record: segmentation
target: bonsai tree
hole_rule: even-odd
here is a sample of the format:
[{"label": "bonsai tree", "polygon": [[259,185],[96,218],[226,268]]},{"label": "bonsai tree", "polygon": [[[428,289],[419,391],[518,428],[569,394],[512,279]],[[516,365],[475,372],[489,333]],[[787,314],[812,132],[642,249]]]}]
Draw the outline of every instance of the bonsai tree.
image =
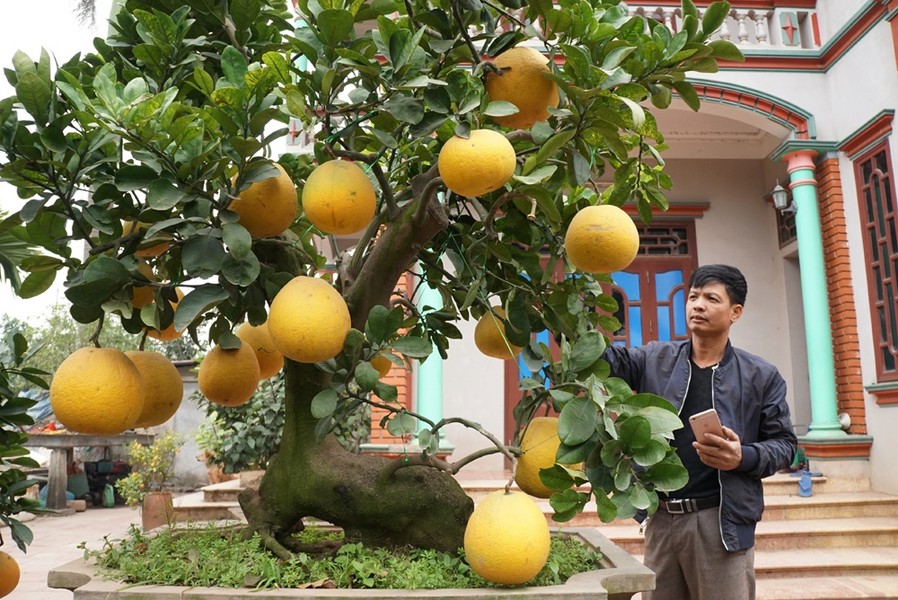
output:
[{"label": "bonsai tree", "polygon": [[[280,445],[257,490],[246,490],[239,499],[251,526],[277,555],[290,557],[292,533],[302,517],[315,516],[343,527],[348,539],[456,550],[474,504],[451,475],[477,457],[500,451],[515,462],[521,447],[505,445],[477,424],[453,416],[435,423],[396,404],[397,389],[380,381],[375,361],[445,360],[459,320],[486,318],[510,357],[519,350],[534,376],[521,381],[523,397],[515,410],[520,435],[534,416],[553,409],[559,413],[557,463],[539,474],[550,488],[557,519],[571,518],[593,495],[603,521],[657,507],[657,490],[677,489],[686,481],[684,470],[667,443],[680,420],[663,399],[631,391],[610,375],[601,355],[617,322],[602,265],[626,264],[634,232],[620,231],[618,241],[576,269],[564,239],[575,216],[588,207],[634,204],[643,220],[666,207],[662,136],[649,109],[669,106],[673,93],[695,110],[700,100],[684,74],[717,70],[717,60],[740,58],[730,42],[708,40],[729,12],[727,2],[713,3],[700,16],[691,0],[683,0],[683,28],[676,33],[615,1],[429,0],[296,2],[297,26],[282,0],[217,2],[128,0],[112,20],[109,39],[95,41],[95,52],[54,66],[49,54],[16,56],[7,74],[17,94],[0,102],[1,178],[15,185],[23,202],[18,214],[29,240],[54,255],[32,265],[26,285],[63,275],[74,319],[136,334],[169,329],[205,336],[226,354],[241,345],[233,330],[244,321],[274,329],[312,321],[323,355],[303,346],[286,351],[285,418]],[[335,426],[365,402],[390,409],[386,427],[395,435],[416,434],[422,453],[395,460],[349,453],[330,435]],[[264,185],[283,191],[283,177],[302,189],[302,210],[273,232],[256,227],[276,210],[251,207]],[[435,458],[439,429],[459,421],[484,433],[485,449],[450,463]],[[288,136],[291,116],[310,140],[308,152],[272,157],[271,148]],[[328,257],[329,235],[356,234],[353,249]],[[415,293],[426,285],[441,293],[441,307],[417,306]],[[346,310],[346,324],[326,332],[313,324]],[[547,329],[560,348],[560,357],[530,337]],[[134,290],[150,287],[153,301],[136,308]],[[296,283],[314,290],[314,302],[297,299]],[[323,208],[324,191],[342,198],[336,208]],[[86,243],[83,257],[70,248],[74,239]],[[411,294],[397,285],[412,272]],[[590,493],[571,486],[589,481]]]}]

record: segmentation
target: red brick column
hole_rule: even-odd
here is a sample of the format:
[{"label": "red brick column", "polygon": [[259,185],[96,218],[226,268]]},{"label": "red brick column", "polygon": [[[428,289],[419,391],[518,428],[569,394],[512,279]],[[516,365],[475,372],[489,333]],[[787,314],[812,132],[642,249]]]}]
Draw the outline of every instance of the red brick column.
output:
[{"label": "red brick column", "polygon": [[839,412],[850,414],[852,424],[849,433],[863,436],[867,432],[856,313],[854,302],[842,188],[838,158],[822,158],[816,168],[820,216],[831,318],[835,374]]}]

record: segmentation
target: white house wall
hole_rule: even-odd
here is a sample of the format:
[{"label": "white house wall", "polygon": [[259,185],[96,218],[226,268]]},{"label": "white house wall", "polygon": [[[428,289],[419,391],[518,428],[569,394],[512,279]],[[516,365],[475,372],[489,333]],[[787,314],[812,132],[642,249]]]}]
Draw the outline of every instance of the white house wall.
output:
[{"label": "white house wall", "polygon": [[[733,264],[743,270],[749,283],[749,292],[744,315],[733,329],[732,340],[737,346],[761,356],[778,366],[789,384],[789,403],[794,415],[802,415],[805,429],[808,418],[806,369],[801,372],[801,380],[793,384],[793,356],[789,341],[791,329],[787,312],[783,267],[776,234],[774,209],[763,200],[766,194],[763,160],[676,160],[668,163],[667,170],[675,185],[669,196],[672,202],[710,202],[710,208],[695,222],[699,264],[718,262]],[[497,435],[503,432],[504,363],[481,354],[473,344],[473,322],[461,324],[465,340],[453,340],[444,369],[444,415],[461,416],[478,422]],[[455,458],[489,445],[479,434],[459,426],[448,430],[447,440],[456,447]],[[495,456],[477,462],[469,471],[502,469],[502,457]],[[795,411],[796,397],[802,398],[803,410]],[[805,364],[807,359],[804,352],[799,358]],[[799,335],[803,323],[797,323]]]}]

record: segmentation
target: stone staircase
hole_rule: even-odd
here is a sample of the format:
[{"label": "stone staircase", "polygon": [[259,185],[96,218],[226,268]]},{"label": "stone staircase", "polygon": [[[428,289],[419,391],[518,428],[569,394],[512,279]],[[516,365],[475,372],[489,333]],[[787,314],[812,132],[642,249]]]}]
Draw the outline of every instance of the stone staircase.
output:
[{"label": "stone staircase", "polygon": [[[807,498],[798,496],[798,478],[782,473],[765,480],[765,512],[756,534],[757,600],[793,600],[898,599],[898,497],[869,490],[866,480],[848,482],[822,476],[813,478],[813,495]],[[242,484],[236,480],[208,486],[199,491],[176,499],[176,514],[179,521],[198,521],[243,518],[236,498]],[[621,548],[641,560],[643,552],[643,538],[636,523],[631,521],[600,522],[592,506],[563,527],[597,527]],[[505,481],[498,477],[473,479],[460,477],[460,482],[475,502],[488,493],[502,487]],[[547,501],[540,501],[550,523],[552,511]]]}]

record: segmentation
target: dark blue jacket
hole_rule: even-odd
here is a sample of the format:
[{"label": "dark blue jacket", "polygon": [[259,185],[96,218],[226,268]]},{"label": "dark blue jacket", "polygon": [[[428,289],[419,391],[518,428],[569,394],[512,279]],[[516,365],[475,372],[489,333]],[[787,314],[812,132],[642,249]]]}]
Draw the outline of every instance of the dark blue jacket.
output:
[{"label": "dark blue jacket", "polygon": [[[764,507],[762,479],[789,465],[793,459],[797,444],[786,399],[786,384],[776,368],[764,359],[733,347],[728,343],[724,358],[713,374],[712,401],[723,425],[735,431],[741,440],[743,457],[740,467],[732,471],[719,471],[721,498],[719,517],[721,536],[724,545],[729,552],[753,547],[756,523],[761,519]],[[655,394],[669,400],[680,413],[687,392],[691,374],[691,341],[677,342],[653,342],[643,346],[631,348],[610,346],[603,357],[611,364],[612,374],[626,381],[635,391]]]}]

